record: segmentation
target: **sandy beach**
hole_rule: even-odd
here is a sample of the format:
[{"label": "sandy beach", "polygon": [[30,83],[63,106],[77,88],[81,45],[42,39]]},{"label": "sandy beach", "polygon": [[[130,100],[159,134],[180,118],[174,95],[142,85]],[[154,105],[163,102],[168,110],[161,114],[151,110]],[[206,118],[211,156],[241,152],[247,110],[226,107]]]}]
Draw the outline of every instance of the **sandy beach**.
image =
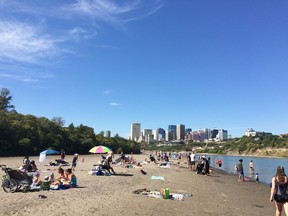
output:
[{"label": "sandy beach", "polygon": [[[161,168],[157,165],[152,163],[143,166],[143,170],[147,171],[147,175],[142,174],[139,168],[123,168],[120,166],[112,165],[118,175],[106,176],[94,176],[87,174],[93,168],[93,164],[100,160],[100,155],[90,155],[80,155],[76,169],[74,172],[78,179],[78,183],[79,187],[65,190],[42,191],[23,193],[24,192],[6,193],[1,189],[0,194],[0,215],[24,215],[22,216],[42,215],[56,216],[63,215],[152,215],[223,215],[236,216],[257,215],[275,215],[275,205],[269,202],[270,189],[268,185],[251,182],[237,182],[237,176],[214,169],[210,176],[197,175],[195,172],[190,171],[186,168],[185,159],[181,161],[180,166],[175,165],[178,161],[172,160],[175,164],[168,168]],[[191,197],[187,196],[182,201],[156,198],[140,194],[134,194],[133,191],[144,188],[159,191],[163,188],[169,188],[171,193],[184,194],[192,195]],[[49,162],[54,160],[60,156],[48,156],[46,160],[46,164],[40,165],[38,162],[39,157],[30,157],[35,160],[41,172],[42,179],[51,172],[57,173],[57,167],[48,166]],[[5,158],[0,158],[0,164],[5,164],[10,167],[15,168],[21,166],[23,157],[9,157]],[[149,155],[132,155],[137,161],[142,162]],[[162,176],[166,180],[152,180],[150,176]],[[65,160],[71,163],[73,156],[67,156]],[[39,195],[47,196],[43,199],[38,199]],[[114,159],[119,157],[116,154]],[[80,161],[84,157],[84,162]]]}]

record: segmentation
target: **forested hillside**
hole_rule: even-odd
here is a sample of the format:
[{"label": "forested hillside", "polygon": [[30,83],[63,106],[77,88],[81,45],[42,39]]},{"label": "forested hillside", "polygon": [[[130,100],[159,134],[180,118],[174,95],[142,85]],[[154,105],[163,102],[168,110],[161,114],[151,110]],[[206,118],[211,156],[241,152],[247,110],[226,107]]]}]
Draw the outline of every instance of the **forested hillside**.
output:
[{"label": "forested hillside", "polygon": [[14,106],[11,103],[12,98],[8,89],[2,89],[0,97],[0,156],[12,156],[37,155],[42,151],[48,148],[51,148],[57,150],[64,148],[67,154],[79,153],[82,154],[88,154],[89,149],[96,145],[105,145],[111,148],[115,152],[119,152],[123,151],[126,153],[140,153],[140,146],[135,142],[128,140],[117,135],[111,138],[104,137],[104,132],[97,133],[96,135],[93,128],[83,125],[75,126],[71,123],[68,127],[64,127],[62,118],[58,117],[51,120],[44,117],[38,117],[31,115],[25,115],[17,113]]}]

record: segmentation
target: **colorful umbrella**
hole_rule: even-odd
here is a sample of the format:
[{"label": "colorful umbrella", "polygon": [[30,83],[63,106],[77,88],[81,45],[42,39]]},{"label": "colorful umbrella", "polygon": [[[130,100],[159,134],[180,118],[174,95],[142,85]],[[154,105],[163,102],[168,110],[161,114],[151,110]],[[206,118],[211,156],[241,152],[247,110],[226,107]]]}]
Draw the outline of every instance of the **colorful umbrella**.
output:
[{"label": "colorful umbrella", "polygon": [[90,153],[97,153],[101,154],[105,153],[112,152],[112,149],[106,146],[96,146],[89,150]]}]

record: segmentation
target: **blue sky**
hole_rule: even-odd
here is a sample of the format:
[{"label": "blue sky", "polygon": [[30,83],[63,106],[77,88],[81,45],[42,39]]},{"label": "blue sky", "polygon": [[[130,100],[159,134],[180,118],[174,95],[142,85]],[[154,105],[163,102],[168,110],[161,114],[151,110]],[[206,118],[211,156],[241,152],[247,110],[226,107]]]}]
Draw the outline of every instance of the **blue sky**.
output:
[{"label": "blue sky", "polygon": [[287,124],[288,96],[288,2],[283,0],[272,1],[268,0],[208,0],[204,1],[192,0],[123,0],[119,1],[103,0],[51,0],[47,1],[25,0],[0,0],[0,88],[8,88],[14,97],[12,102],[19,113],[51,118],[61,116],[65,121],[67,127],[71,122],[75,125],[83,124],[94,128],[96,133],[107,130],[125,137],[129,136],[131,122],[141,122],[141,129],[167,128],[169,124],[185,124],[187,128],[195,130],[203,128],[224,128],[234,137],[241,137],[247,128],[279,134],[288,132]]}]

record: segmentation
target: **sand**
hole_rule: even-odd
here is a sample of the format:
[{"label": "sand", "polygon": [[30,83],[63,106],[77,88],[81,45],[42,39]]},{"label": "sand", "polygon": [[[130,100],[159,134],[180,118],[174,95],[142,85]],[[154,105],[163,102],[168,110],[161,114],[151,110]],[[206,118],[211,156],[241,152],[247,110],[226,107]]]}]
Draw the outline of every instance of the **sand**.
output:
[{"label": "sand", "polygon": [[[47,191],[5,193],[2,189],[0,192],[0,215],[19,215],[28,216],[39,215],[43,216],[47,215],[51,216],[66,215],[104,215],[158,215],[227,215],[232,216],[271,215],[275,215],[275,205],[269,202],[270,189],[268,185],[251,182],[238,182],[235,175],[222,172],[218,170],[214,170],[210,176],[199,175],[194,172],[190,171],[186,168],[185,159],[181,162],[180,166],[175,165],[171,165],[171,168],[161,168],[154,164],[145,164],[143,169],[147,172],[147,175],[142,174],[139,169],[134,168],[130,169],[114,165],[114,170],[121,175],[111,176],[92,176],[87,173],[93,168],[93,164],[100,160],[100,155],[80,155],[79,161],[74,172],[78,179],[79,187],[67,190]],[[132,193],[133,191],[144,188],[152,190],[160,190],[167,187],[172,193],[185,194],[192,194],[192,197],[185,197],[183,201],[162,199]],[[5,164],[11,167],[20,167],[23,157],[8,157],[6,158],[0,158],[0,164]],[[49,172],[53,171],[56,174],[57,167],[53,167],[45,165],[38,165],[42,179]],[[140,162],[149,155],[132,155]],[[151,180],[151,176],[163,176],[166,180]],[[59,157],[53,156],[47,156],[46,164],[54,160]],[[71,163],[73,156],[68,156],[64,159]],[[48,198],[38,199],[39,195],[43,195]],[[37,162],[39,157],[30,157]],[[83,157],[85,162],[80,162]],[[175,163],[179,161],[171,160]]]}]

